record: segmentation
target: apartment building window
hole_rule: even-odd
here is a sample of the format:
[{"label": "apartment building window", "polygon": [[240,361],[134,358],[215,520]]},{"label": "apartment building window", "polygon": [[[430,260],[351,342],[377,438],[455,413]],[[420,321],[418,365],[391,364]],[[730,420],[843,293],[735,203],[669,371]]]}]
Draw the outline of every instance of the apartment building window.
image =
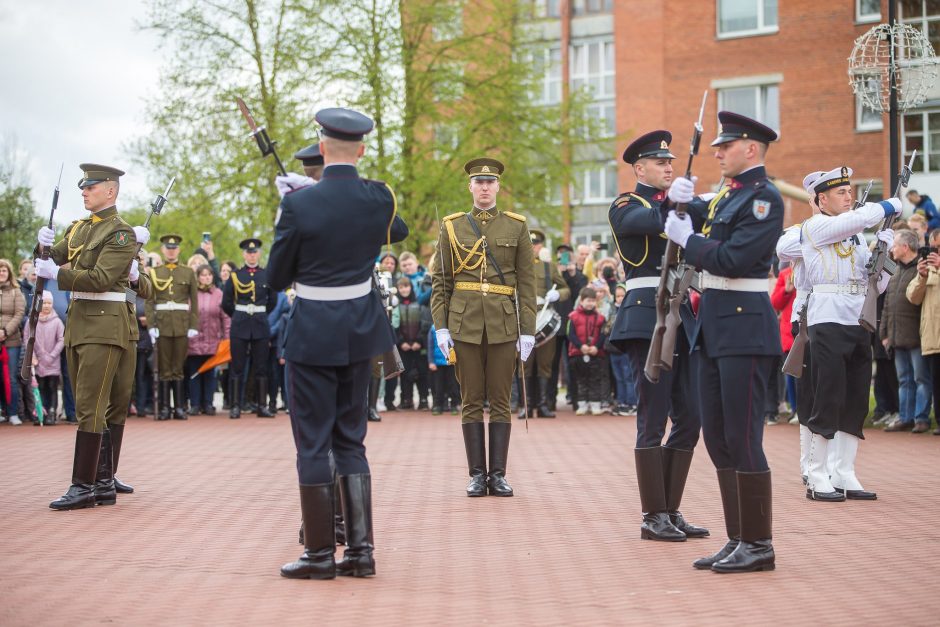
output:
[{"label": "apartment building window", "polygon": [[552,105],[560,103],[562,96],[561,49],[556,47],[551,48],[537,48],[532,51],[532,61],[536,67],[535,71],[537,78],[533,98],[538,104]]},{"label": "apartment building window", "polygon": [[865,105],[857,95],[855,99],[856,123],[856,131],[879,131],[883,129],[882,114]]},{"label": "apartment building window", "polygon": [[718,90],[719,103],[719,110],[727,110],[747,116],[759,121],[775,130],[780,130],[779,87],[776,83],[750,86],[731,87]]},{"label": "apartment building window", "polygon": [[593,97],[597,99],[614,97],[614,78],[615,74],[614,59],[614,45],[612,40],[608,41],[593,41],[571,45],[571,77],[572,87],[576,90],[583,88],[590,89]]},{"label": "apartment building window", "polygon": [[930,172],[940,172],[940,110],[934,110],[907,114],[903,115],[903,144],[902,148],[905,164],[909,161],[911,153],[915,148],[918,152],[912,171],[921,173]]},{"label": "apartment building window", "polygon": [[439,18],[432,25],[432,34],[434,41],[447,41],[456,39],[462,36],[463,32],[463,14],[464,8],[462,2],[447,2],[441,4],[439,8]]},{"label": "apartment building window", "polygon": [[[872,181],[872,186],[867,197],[866,202],[879,202],[884,199],[883,192],[883,181],[877,179]],[[854,197],[860,200],[868,186],[868,182],[866,181],[854,184]]]},{"label": "apartment building window", "polygon": [[615,162],[598,164],[585,170],[578,175],[571,195],[572,199],[583,204],[608,204],[618,195],[617,167]]},{"label": "apartment building window", "polygon": [[778,0],[717,0],[718,4],[717,16],[718,20],[718,38],[729,38],[772,33],[778,30],[777,8]]},{"label": "apartment building window", "polygon": [[613,9],[613,0],[573,0],[572,5],[573,15],[576,16],[598,13],[610,13]]},{"label": "apartment building window", "polygon": [[881,17],[880,6],[881,8],[881,0],[856,0],[856,22],[862,23],[867,22],[875,22],[880,21]]},{"label": "apartment building window", "polygon": [[940,3],[936,0],[900,0],[898,4],[899,10],[899,17],[903,23],[909,24],[922,31],[933,45],[935,52],[940,52]]},{"label": "apartment building window", "polygon": [[594,122],[594,129],[584,129],[584,136],[592,135],[597,139],[612,137],[616,135],[616,109],[614,101],[595,103],[587,106],[587,117]]}]

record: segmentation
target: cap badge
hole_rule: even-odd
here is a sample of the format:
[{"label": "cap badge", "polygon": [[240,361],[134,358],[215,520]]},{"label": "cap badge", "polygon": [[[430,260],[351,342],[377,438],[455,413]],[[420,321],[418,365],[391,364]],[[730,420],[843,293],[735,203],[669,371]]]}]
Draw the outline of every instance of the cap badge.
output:
[{"label": "cap badge", "polygon": [[482,165],[481,173],[489,173],[490,171],[490,170],[489,166],[485,165],[483,167]]},{"label": "cap badge", "polygon": [[841,169],[841,176],[844,178],[848,177],[848,170],[846,166],[843,166]]},{"label": "cap badge", "polygon": [[666,141],[664,140],[662,141],[661,142],[660,147],[662,150],[666,150],[668,149],[668,145]]}]

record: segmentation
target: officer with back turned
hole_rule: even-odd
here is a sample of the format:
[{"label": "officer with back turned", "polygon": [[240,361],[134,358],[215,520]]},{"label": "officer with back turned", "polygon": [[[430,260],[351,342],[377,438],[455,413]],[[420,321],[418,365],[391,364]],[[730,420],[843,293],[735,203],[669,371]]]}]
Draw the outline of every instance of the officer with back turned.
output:
[{"label": "officer with back turned", "polygon": [[[396,341],[378,293],[372,287],[373,264],[383,246],[406,238],[409,230],[398,215],[394,193],[385,183],[360,178],[356,165],[364,152],[363,137],[374,128],[372,119],[350,109],[332,108],[319,111],[315,118],[322,127],[320,150],[326,163],[320,182],[284,194],[276,220],[276,238],[271,250],[269,267],[272,287],[279,290],[294,284],[297,295],[287,320],[285,354],[290,385],[290,416],[296,448],[305,551],[299,559],[281,567],[282,576],[290,578],[332,579],[337,575],[361,577],[374,575],[371,484],[371,474],[364,447],[367,421],[367,394],[373,357],[390,350]],[[328,456],[332,449],[339,478],[348,547],[341,563],[334,562],[334,479]]]}]

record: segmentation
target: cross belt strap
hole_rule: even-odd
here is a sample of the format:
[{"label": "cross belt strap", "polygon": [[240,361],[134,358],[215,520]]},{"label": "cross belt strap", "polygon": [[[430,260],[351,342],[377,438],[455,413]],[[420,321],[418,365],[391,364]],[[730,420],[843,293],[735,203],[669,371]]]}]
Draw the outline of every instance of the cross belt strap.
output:
[{"label": "cross belt strap", "polygon": [[[484,248],[486,255],[499,277],[501,283],[504,285],[506,284],[505,278],[501,269],[490,249],[489,245],[484,241]],[[465,214],[474,232],[478,239],[483,239],[483,236],[478,226],[472,216],[470,212]]]},{"label": "cross belt strap", "polygon": [[627,292],[635,289],[646,288],[655,288],[659,287],[660,277],[640,277],[638,278],[628,279],[624,284]]},{"label": "cross belt strap", "polygon": [[154,306],[157,311],[189,311],[191,306],[187,303],[165,302],[163,303],[159,303]]},{"label": "cross belt strap", "polygon": [[264,305],[244,304],[235,304],[235,310],[246,313],[252,315],[266,312],[266,308]]},{"label": "cross belt strap", "polygon": [[847,284],[818,284],[813,286],[812,293],[817,294],[821,293],[849,295],[865,295],[867,292],[867,283],[852,282]]},{"label": "cross belt strap", "polygon": [[515,290],[513,287],[496,284],[459,281],[455,283],[455,289],[465,291],[478,291],[484,293],[492,293],[510,296],[515,295]]},{"label": "cross belt strap", "polygon": [[124,292],[95,292],[73,291],[71,294],[71,299],[76,300],[106,301],[113,302],[126,302],[126,296]]},{"label": "cross belt strap", "polygon": [[735,279],[713,275],[707,272],[702,272],[699,283],[702,291],[709,289],[732,291],[763,293],[769,293],[769,287],[767,279],[753,278],[743,278]]},{"label": "cross belt strap", "polygon": [[295,290],[296,296],[306,300],[327,301],[335,301],[350,300],[366,296],[372,290],[372,278],[362,283],[348,286],[328,287],[306,285],[299,283],[295,284]]}]

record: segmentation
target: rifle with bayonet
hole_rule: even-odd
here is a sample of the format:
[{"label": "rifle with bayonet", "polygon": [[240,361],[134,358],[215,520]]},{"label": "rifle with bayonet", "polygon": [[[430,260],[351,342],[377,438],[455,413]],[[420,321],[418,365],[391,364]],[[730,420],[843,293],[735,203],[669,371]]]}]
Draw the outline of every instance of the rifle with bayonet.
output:
[{"label": "rifle with bayonet", "polygon": [[[897,264],[889,258],[886,242],[879,240],[866,267],[868,274],[868,285],[864,302],[859,319],[859,324],[871,333],[876,332],[878,323],[877,318],[878,283],[882,270],[893,276],[897,270]],[[900,199],[901,190],[908,187],[917,150],[913,150],[909,163],[902,167],[894,197]],[[882,230],[891,229],[898,214],[893,212],[884,219]]]},{"label": "rifle with bayonet", "polygon": [[[42,309],[42,297],[46,282],[45,278],[37,277],[28,320],[29,335],[23,356],[20,372],[20,380],[24,385],[28,385],[32,377],[32,362],[34,350],[36,330],[38,319]],[[56,211],[59,197],[59,188],[64,167],[64,162],[60,167],[60,173],[54,191],[51,209],[47,226],[52,230],[54,216]],[[45,260],[49,259],[51,247],[42,246],[40,252],[41,259]]]},{"label": "rifle with bayonet", "polygon": [[[152,371],[152,390],[154,406],[154,414],[155,420],[160,414],[160,409],[158,354],[157,342],[153,340],[152,345],[153,366]],[[145,221],[143,226],[148,229],[152,218],[160,214],[165,206],[169,194],[175,184],[175,177],[172,177],[164,193],[157,196],[151,205],[151,209]],[[136,294],[132,290],[128,289],[128,302],[132,302],[136,303]],[[152,328],[156,328],[157,321],[155,320],[147,320],[148,330]],[[138,242],[135,257],[136,260],[143,247],[143,243]],[[143,273],[143,267],[138,270]],[[131,300],[131,294],[133,294],[133,300]],[[154,314],[156,317],[156,312],[154,309]]]},{"label": "rifle with bayonet", "polygon": [[[644,374],[651,383],[658,383],[662,370],[671,371],[673,356],[678,330],[681,324],[680,309],[695,278],[695,268],[679,261],[679,245],[669,240],[661,264],[661,274],[656,293],[656,303],[657,317],[644,370]],[[699,150],[703,129],[702,123],[708,94],[707,89],[704,94],[698,119],[695,124],[690,146],[689,157],[685,177],[691,180],[693,161]],[[678,217],[683,217],[686,213],[686,204],[678,204],[675,210]]]},{"label": "rifle with bayonet", "polygon": [[274,157],[280,176],[286,176],[286,171],[276,151],[276,141],[271,140],[265,127],[257,125],[249,109],[241,97],[236,97],[237,104],[251,131],[250,135],[256,142],[263,158],[270,155]]},{"label": "rifle with bayonet", "polygon": [[[782,368],[782,372],[796,378],[801,378],[804,370],[804,361],[806,345],[809,341],[808,334],[808,325],[807,320],[810,291],[800,309],[798,320],[799,330],[788,353]],[[852,210],[856,210],[865,205],[873,184],[873,179],[871,179],[862,195],[855,204]],[[795,277],[795,266],[791,271],[791,276]]]}]

